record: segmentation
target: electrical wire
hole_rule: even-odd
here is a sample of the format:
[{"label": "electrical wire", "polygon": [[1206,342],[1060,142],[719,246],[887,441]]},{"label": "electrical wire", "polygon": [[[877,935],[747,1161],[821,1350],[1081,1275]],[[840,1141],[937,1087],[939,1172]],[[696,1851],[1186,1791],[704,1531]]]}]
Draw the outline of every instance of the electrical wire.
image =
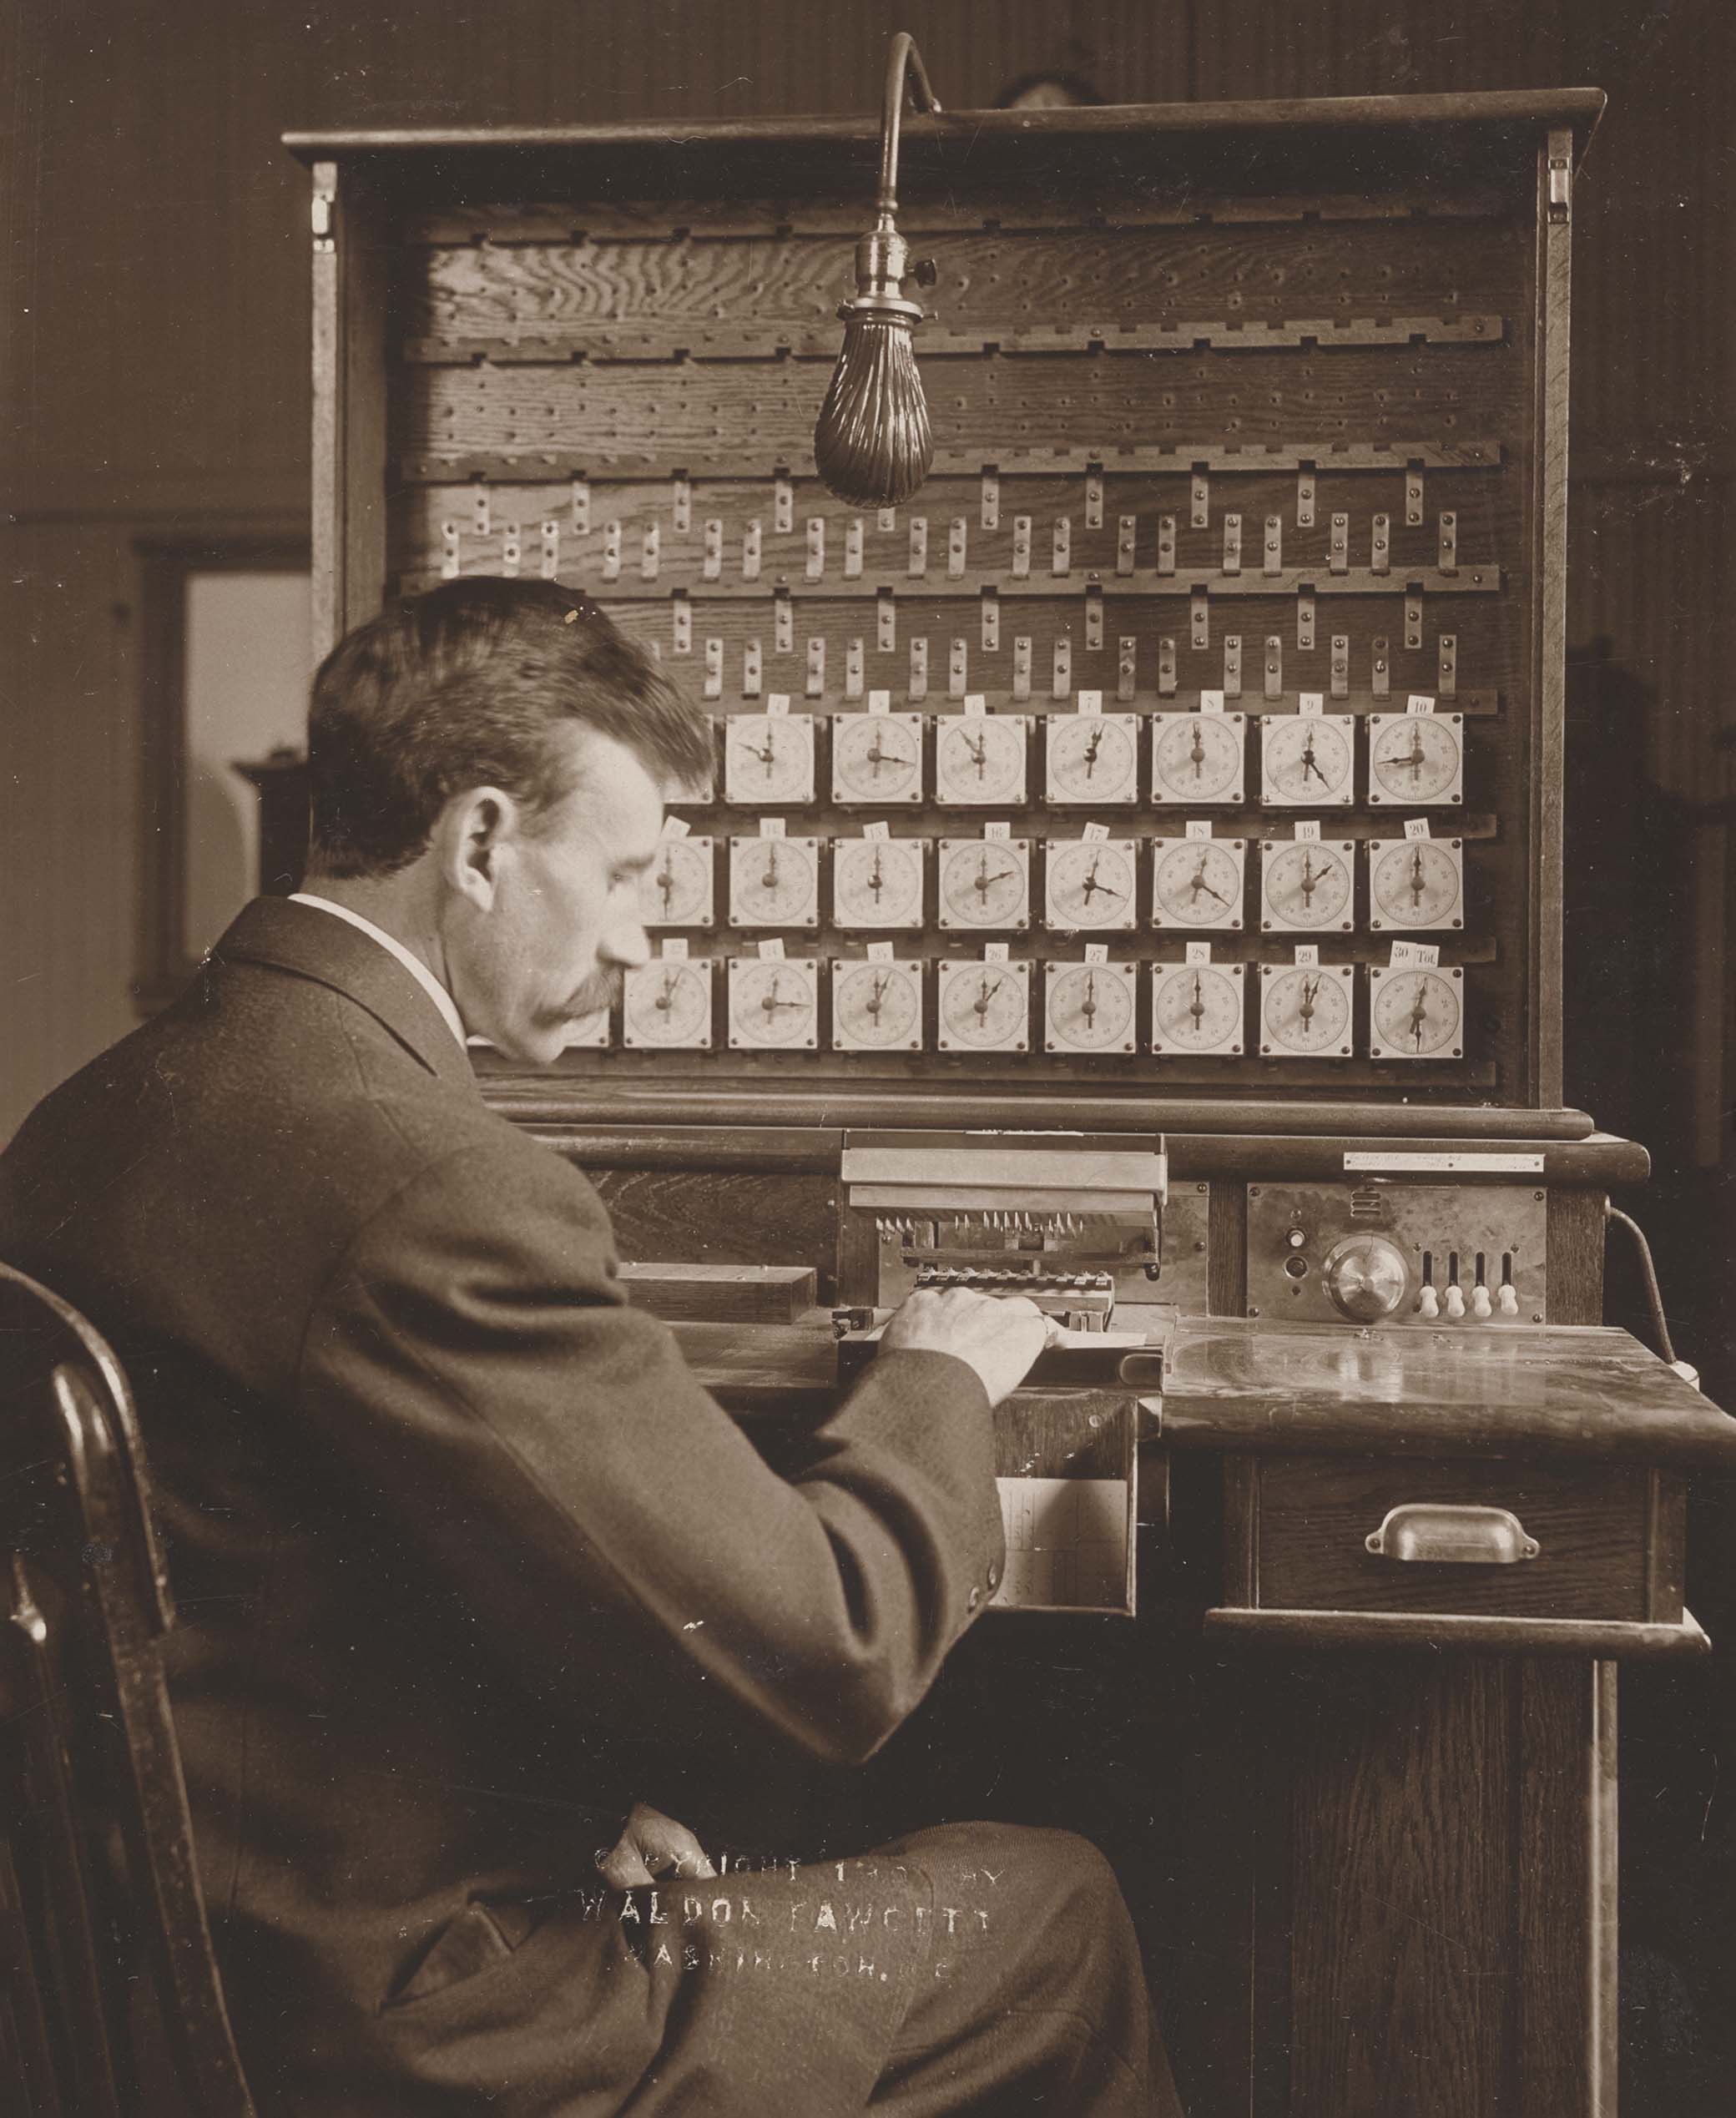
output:
[{"label": "electrical wire", "polygon": [[1631,1234],[1638,1249],[1657,1338],[1665,1362],[1673,1367],[1678,1364],[1666,1319],[1661,1293],[1649,1243],[1642,1228],[1632,1217],[1605,1199],[1606,1221],[1621,1223]]}]

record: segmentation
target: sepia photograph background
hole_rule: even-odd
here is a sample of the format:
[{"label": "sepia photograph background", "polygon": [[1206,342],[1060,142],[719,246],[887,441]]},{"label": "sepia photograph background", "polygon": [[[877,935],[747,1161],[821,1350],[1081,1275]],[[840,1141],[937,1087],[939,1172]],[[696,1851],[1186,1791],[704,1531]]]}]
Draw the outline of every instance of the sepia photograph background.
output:
[{"label": "sepia photograph background", "polygon": [[[1730,1121],[1736,1067],[1731,819],[1736,807],[1736,545],[1731,536],[1736,384],[1736,7],[1715,0],[920,0],[891,9],[860,0],[14,0],[0,9],[5,289],[0,312],[4,617],[0,638],[0,1142],[42,1094],[167,999],[256,882],[260,792],[241,771],[299,742],[306,672],[310,334],[308,179],[279,141],[288,129],[553,124],[874,110],[888,31],[910,28],[949,108],[992,105],[1033,77],[1057,77],[1103,101],[1159,103],[1589,86],[1610,97],[1574,190],[1566,887],[1566,1101],[1650,1150],[1653,1181],[1620,1202],[1650,1233],[1677,1347],[1718,1403],[1736,1404],[1736,1337],[1729,1321],[1736,1215]],[[1700,2026],[1736,2017],[1736,1764],[1719,1773],[1736,1728],[1730,1506],[1709,1486],[1696,1495],[1689,1601],[1720,1646],[1709,1672],[1636,1672],[1623,1692],[1623,2003],[1630,2044],[1661,2081],[1691,2046],[1677,2108],[1720,2110]],[[1608,1320],[1652,1337],[1642,1286],[1625,1246],[1612,1252]]]}]

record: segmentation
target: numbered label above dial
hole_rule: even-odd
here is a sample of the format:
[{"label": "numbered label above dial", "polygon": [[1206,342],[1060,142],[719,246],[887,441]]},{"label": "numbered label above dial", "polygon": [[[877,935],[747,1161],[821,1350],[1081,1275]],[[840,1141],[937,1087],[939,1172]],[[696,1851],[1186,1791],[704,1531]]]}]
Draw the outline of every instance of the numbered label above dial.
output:
[{"label": "numbered label above dial", "polygon": [[1132,965],[1050,964],[1045,972],[1044,1048],[1051,1051],[1130,1052],[1136,1048],[1136,967]]},{"label": "numbered label above dial", "polygon": [[1261,966],[1261,1054],[1335,1058],[1350,1056],[1354,971],[1351,966],[1293,967]]},{"label": "numbered label above dial", "polygon": [[1025,800],[1027,716],[965,715],[943,718],[936,723],[935,761],[936,801],[946,806],[1018,804]]},{"label": "numbered label above dial", "polygon": [[1022,930],[1028,925],[1030,845],[1027,840],[941,840],[939,852],[939,925],[944,929]]},{"label": "numbered label above dial", "polygon": [[712,966],[709,961],[655,961],[626,971],[623,982],[623,1043],[628,1047],[709,1049],[712,1041]]},{"label": "numbered label above dial", "polygon": [[921,803],[922,794],[921,754],[923,718],[921,714],[853,714],[835,716],[831,723],[833,800],[842,805],[873,805]]},{"label": "numbered label above dial", "polygon": [[1153,714],[1152,800],[1157,804],[1183,804],[1203,806],[1240,804],[1244,797],[1246,720],[1241,714],[1212,714],[1190,713]]},{"label": "numbered label above dial", "polygon": [[920,928],[924,920],[924,840],[834,839],[832,844],[834,924],[840,928],[859,930]]},{"label": "numbered label above dial", "polygon": [[767,961],[752,957],[730,959],[728,970],[729,1043],[732,1048],[815,1048],[818,1040],[818,966],[811,958]]},{"label": "numbered label above dial", "polygon": [[835,1051],[920,1050],[922,1040],[922,965],[918,960],[900,960],[886,962],[837,961],[833,965],[831,984],[832,1045]]},{"label": "numbered label above dial", "polygon": [[1427,930],[1463,927],[1462,841],[1419,840],[1369,842],[1370,925],[1373,930],[1391,926]]},{"label": "numbered label above dial", "polygon": [[724,739],[724,799],[734,804],[774,806],[810,803],[815,796],[815,725],[810,715],[733,715],[726,719]]},{"label": "numbered label above dial", "polygon": [[937,1044],[940,1050],[1024,1051],[1028,1043],[1029,963],[1002,964],[967,961],[940,964]]},{"label": "numbered label above dial", "polygon": [[1236,930],[1243,926],[1245,843],[1242,839],[1224,840],[1158,839],[1153,840],[1153,920],[1157,927]]},{"label": "numbered label above dial", "polygon": [[1138,717],[1130,715],[1052,714],[1046,717],[1047,764],[1045,799],[1052,804],[1102,805],[1136,803],[1138,798]]},{"label": "numbered label above dial", "polygon": [[1315,931],[1327,930],[1347,931],[1354,925],[1354,841],[1267,840],[1262,845],[1261,925],[1264,930]]},{"label": "numbered label above dial", "polygon": [[1463,761],[1463,716],[1457,714],[1370,714],[1368,800],[1371,805],[1445,805],[1462,803]]},{"label": "numbered label above dial", "polygon": [[1355,719],[1351,716],[1265,716],[1262,738],[1262,794],[1268,804],[1305,808],[1350,804],[1354,799]]},{"label": "numbered label above dial", "polygon": [[1456,967],[1446,970],[1397,970],[1372,966],[1370,972],[1370,1054],[1375,1058],[1401,1060],[1461,1057],[1463,1054],[1461,993],[1463,973]]},{"label": "numbered label above dial", "polygon": [[660,840],[651,866],[642,880],[643,924],[650,928],[709,926],[714,920],[714,841],[708,836]]},{"label": "numbered label above dial", "polygon": [[732,926],[771,929],[815,926],[819,924],[818,840],[810,838],[739,837],[729,840],[730,900],[729,920]]},{"label": "numbered label above dial", "polygon": [[1049,928],[1064,931],[1128,928],[1135,923],[1137,863],[1135,842],[1130,840],[1050,841],[1047,847],[1045,922]]},{"label": "numbered label above dial", "polygon": [[1153,967],[1152,1042],[1154,1053],[1239,1056],[1244,1049],[1244,966],[1239,965],[1157,965]]}]

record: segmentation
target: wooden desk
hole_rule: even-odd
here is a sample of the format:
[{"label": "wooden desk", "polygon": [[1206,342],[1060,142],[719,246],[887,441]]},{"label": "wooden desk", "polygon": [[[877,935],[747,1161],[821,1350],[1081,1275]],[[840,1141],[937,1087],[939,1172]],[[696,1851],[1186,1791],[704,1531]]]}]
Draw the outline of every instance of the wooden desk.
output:
[{"label": "wooden desk", "polygon": [[[1131,1724],[1174,1727],[1175,1751],[1157,1759],[1152,1788],[1192,1804],[1199,1878],[1136,1913],[1188,1927],[1148,1945],[1194,2118],[1603,2118],[1615,2110],[1617,1662],[1628,1657],[1703,1653],[1707,1640],[1681,1604],[1683,1471],[1736,1465],[1736,1426],[1623,1331],[1531,1326],[1482,1338],[1190,1318],[1166,1329],[1164,1389],[1138,1400],[1145,1455],[1177,1469],[1180,1544],[1217,1500],[1223,1512],[1215,1567],[1180,1552],[1167,1581],[1147,1540],[1139,1622],[1065,1646],[1065,1658],[1101,1657],[1099,1697],[1124,1700]],[[709,1385],[755,1422],[819,1417],[831,1398],[836,1357],[825,1329],[678,1326],[690,1360]],[[1407,1502],[1511,1514],[1540,1548],[1533,1557],[1466,1564],[1377,1557],[1365,1540]],[[1041,1677],[1001,1713],[1004,1740],[1017,1743],[1020,1712],[1040,1712]],[[1166,1717],[1167,1695],[1194,1702]],[[1119,1746],[1093,1727],[1106,1757]]]}]

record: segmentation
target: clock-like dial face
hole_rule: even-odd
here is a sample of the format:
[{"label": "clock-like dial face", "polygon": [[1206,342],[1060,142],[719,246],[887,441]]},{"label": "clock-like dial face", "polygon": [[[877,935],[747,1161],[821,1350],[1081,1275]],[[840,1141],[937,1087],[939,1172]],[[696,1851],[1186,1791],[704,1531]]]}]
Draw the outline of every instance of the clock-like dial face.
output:
[{"label": "clock-like dial face", "polygon": [[730,923],[737,927],[810,927],[818,924],[818,844],[812,839],[754,837],[734,839],[730,843]]},{"label": "clock-like dial face", "polygon": [[1027,966],[970,962],[941,965],[939,1048],[1016,1051],[1025,1049],[1027,1040],[1028,992]]},{"label": "clock-like dial face", "polygon": [[705,1048],[710,1046],[712,1006],[709,965],[659,960],[628,971],[623,981],[623,1042],[629,1046]]},{"label": "clock-like dial face", "polygon": [[724,782],[726,799],[732,804],[765,805],[810,802],[814,797],[814,734],[811,716],[732,714],[725,722]]},{"label": "clock-like dial face", "polygon": [[1350,804],[1354,794],[1354,721],[1350,717],[1297,716],[1267,716],[1263,724],[1263,797],[1267,803],[1301,807]]},{"label": "clock-like dial face", "polygon": [[1157,803],[1234,804],[1242,800],[1244,771],[1244,719],[1239,714],[1183,714],[1153,715],[1152,799]]},{"label": "clock-like dial face", "polygon": [[680,839],[667,838],[660,840],[651,866],[642,880],[643,924],[651,927],[705,926],[714,919],[714,841],[708,837]]},{"label": "clock-like dial face", "polygon": [[1417,1059],[1462,1055],[1461,1017],[1458,978],[1454,973],[1433,971],[1395,971],[1375,968],[1371,972],[1371,1054],[1376,1057]]},{"label": "clock-like dial face", "polygon": [[941,840],[940,854],[940,923],[941,926],[1017,930],[1028,925],[1028,842],[1022,840]]},{"label": "clock-like dial face", "polygon": [[1294,930],[1351,928],[1353,890],[1352,848],[1349,843],[1315,841],[1266,842],[1264,848],[1262,883],[1262,928]]},{"label": "clock-like dial face", "polygon": [[1047,719],[1047,799],[1055,803],[1087,804],[1133,803],[1138,799],[1137,719],[1130,715],[1050,715]]},{"label": "clock-like dial face", "polygon": [[1134,922],[1136,873],[1134,843],[1129,840],[1071,842],[1051,841],[1047,848],[1046,924],[1060,930],[1129,927]]},{"label": "clock-like dial face", "polygon": [[1135,974],[1132,966],[1050,966],[1046,983],[1045,1046],[1049,1051],[1130,1051],[1135,1048]]},{"label": "clock-like dial face", "polygon": [[835,839],[832,841],[834,917],[836,925],[848,929],[919,928],[923,918],[923,841],[911,840],[878,840]]},{"label": "clock-like dial face", "polygon": [[1347,1056],[1350,1050],[1350,981],[1345,966],[1275,970],[1269,966],[1262,971],[1262,1051],[1324,1056]]},{"label": "clock-like dial face", "polygon": [[1243,968],[1239,966],[1186,965],[1154,967],[1153,1004],[1153,1044],[1155,1051],[1239,1054],[1243,1047]]},{"label": "clock-like dial face", "polygon": [[835,1049],[920,1049],[921,1040],[921,974],[920,963],[907,961],[881,963],[839,963],[834,967],[832,986],[833,1044]]},{"label": "clock-like dial face", "polygon": [[1417,714],[1370,716],[1370,804],[1378,804],[1457,803],[1461,798],[1462,768],[1461,715]]},{"label": "clock-like dial face", "polygon": [[810,960],[765,961],[739,957],[730,961],[729,974],[729,1041],[736,1047],[812,1047],[817,1041],[817,966]]},{"label": "clock-like dial face", "polygon": [[944,805],[990,805],[1022,802],[1025,797],[1027,723],[1025,717],[968,715],[941,719],[936,734],[936,799]]},{"label": "clock-like dial face", "polygon": [[1462,855],[1458,842],[1443,843],[1421,840],[1370,844],[1370,927],[1378,929],[1386,923],[1419,930],[1462,927]]},{"label": "clock-like dial face", "polygon": [[921,716],[916,714],[853,714],[836,716],[832,722],[832,769],[834,799],[840,804],[865,805],[920,802],[921,796]]},{"label": "clock-like dial face", "polygon": [[1199,840],[1154,840],[1153,919],[1155,925],[1233,930],[1241,927],[1243,901],[1243,842]]}]

